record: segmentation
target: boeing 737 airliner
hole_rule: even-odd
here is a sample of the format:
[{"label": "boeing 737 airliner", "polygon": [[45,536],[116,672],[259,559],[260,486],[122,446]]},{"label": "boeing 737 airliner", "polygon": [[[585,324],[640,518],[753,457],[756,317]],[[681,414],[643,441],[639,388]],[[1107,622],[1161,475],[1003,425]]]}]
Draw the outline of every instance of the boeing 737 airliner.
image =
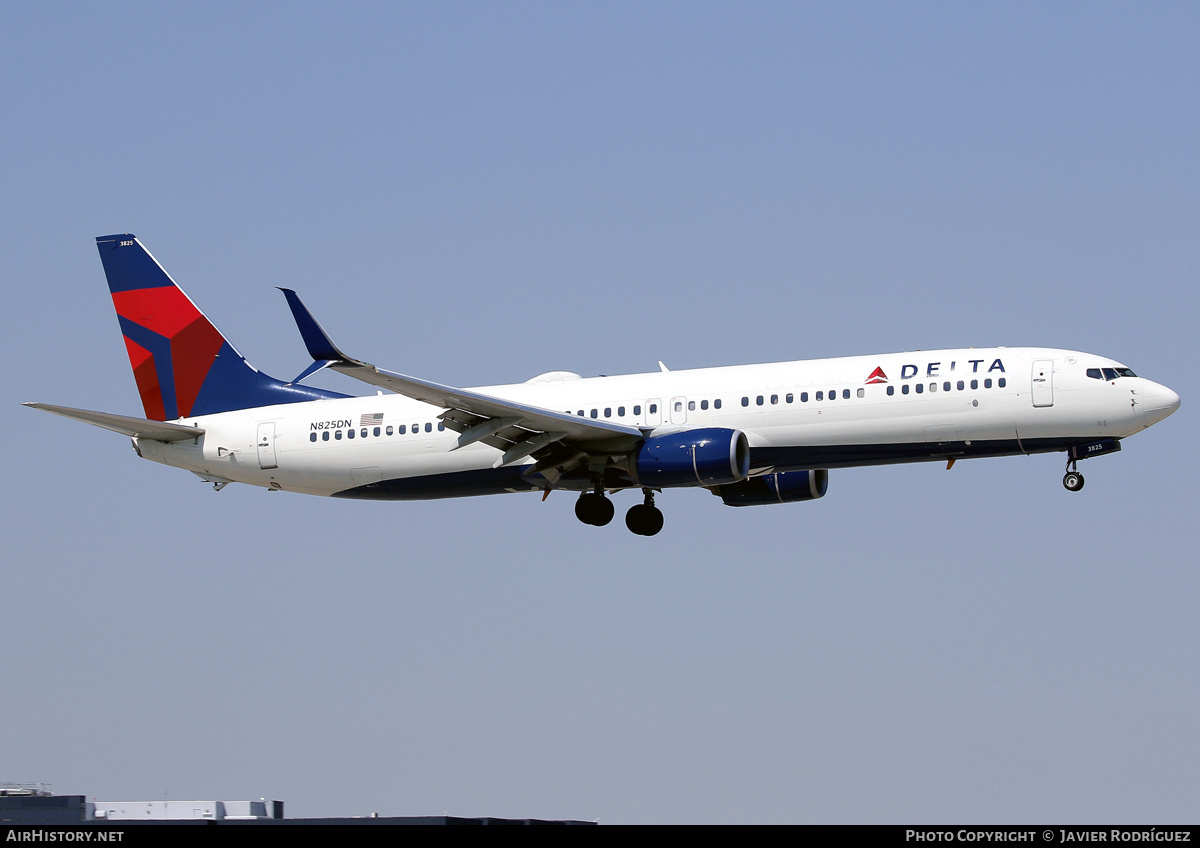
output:
[{"label": "boeing 737 airliner", "polygon": [[[813,500],[826,494],[829,469],[867,465],[997,456],[1063,451],[1068,455],[1064,486],[1074,492],[1084,486],[1076,461],[1121,449],[1121,440],[1171,415],[1180,405],[1178,394],[1105,357],[1072,351],[1036,348],[958,349],[673,371],[591,378],[556,370],[519,384],[462,389],[385,371],[341,352],[292,290],[282,290],[314,363],[291,383],[273,379],[251,366],[201,312],[132,234],[100,236],[97,243],[146,417],[140,418],[34,403],[27,405],[128,435],[142,458],[191,471],[219,490],[233,481],[271,489],[345,498],[407,500],[560,489],[579,493],[574,512],[586,524],[606,526],[615,514],[609,495],[624,489],[640,490],[644,498],[626,513],[626,525],[635,534],[653,536],[664,526],[653,496],[668,488],[702,486],[733,507]],[[325,366],[390,392],[358,397],[305,386],[300,381]]]}]

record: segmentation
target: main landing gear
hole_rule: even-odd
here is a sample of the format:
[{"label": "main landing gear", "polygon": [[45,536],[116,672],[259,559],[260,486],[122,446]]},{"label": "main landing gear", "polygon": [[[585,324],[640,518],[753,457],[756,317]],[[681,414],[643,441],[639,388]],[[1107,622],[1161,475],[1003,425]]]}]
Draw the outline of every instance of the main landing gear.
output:
[{"label": "main landing gear", "polygon": [[[626,524],[630,531],[638,535],[652,536],[661,531],[664,521],[662,513],[654,504],[654,496],[651,490],[643,488],[644,502],[629,509],[626,515]],[[604,526],[610,523],[615,513],[614,505],[604,494],[602,488],[598,486],[595,491],[583,493],[578,499],[575,506],[576,517],[582,522],[594,526]]]},{"label": "main landing gear", "polygon": [[597,487],[595,492],[586,492],[580,496],[575,505],[575,514],[581,522],[594,526],[604,526],[610,523],[615,513],[615,508],[611,501],[605,497],[601,488]]},{"label": "main landing gear", "polygon": [[637,535],[652,536],[661,531],[664,523],[664,518],[660,510],[654,506],[654,499],[653,492],[649,489],[643,489],[644,497],[644,502],[630,508],[626,515],[626,524],[629,530]]},{"label": "main landing gear", "polygon": [[1067,473],[1064,475],[1063,482],[1064,487],[1069,491],[1074,492],[1080,491],[1083,487],[1085,481],[1083,475],[1077,471],[1076,461],[1073,459],[1068,459],[1067,466]]}]

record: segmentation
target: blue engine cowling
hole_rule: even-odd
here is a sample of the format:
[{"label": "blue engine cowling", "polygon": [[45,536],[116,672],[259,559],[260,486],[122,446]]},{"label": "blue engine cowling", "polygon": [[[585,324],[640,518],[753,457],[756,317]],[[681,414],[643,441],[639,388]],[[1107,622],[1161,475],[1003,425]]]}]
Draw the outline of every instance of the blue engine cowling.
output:
[{"label": "blue engine cowling", "polygon": [[828,485],[828,470],[818,470],[781,472],[752,478],[728,485],[721,485],[713,489],[714,494],[718,495],[727,506],[748,506],[796,502],[816,499],[825,495]]},{"label": "blue engine cowling", "polygon": [[743,480],[749,475],[749,446],[745,434],[739,430],[719,428],[703,428],[648,438],[637,452],[634,464],[639,485],[651,488],[691,486],[717,486]]}]

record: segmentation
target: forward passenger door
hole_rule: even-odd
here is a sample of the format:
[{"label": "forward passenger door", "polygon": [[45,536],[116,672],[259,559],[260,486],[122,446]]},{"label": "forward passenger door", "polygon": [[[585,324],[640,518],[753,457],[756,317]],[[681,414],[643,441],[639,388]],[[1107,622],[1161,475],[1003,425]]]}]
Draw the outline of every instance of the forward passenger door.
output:
[{"label": "forward passenger door", "polygon": [[1032,401],[1034,408],[1053,406],[1053,360],[1038,360],[1033,362],[1032,369]]}]

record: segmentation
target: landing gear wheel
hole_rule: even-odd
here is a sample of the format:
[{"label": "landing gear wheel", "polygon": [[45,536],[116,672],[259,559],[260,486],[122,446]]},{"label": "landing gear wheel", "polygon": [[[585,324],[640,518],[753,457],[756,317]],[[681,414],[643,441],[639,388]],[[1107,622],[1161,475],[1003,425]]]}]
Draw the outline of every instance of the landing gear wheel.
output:
[{"label": "landing gear wheel", "polygon": [[1076,492],[1082,489],[1085,481],[1083,475],[1076,471],[1071,471],[1066,473],[1063,479],[1063,485],[1069,491]]},{"label": "landing gear wheel", "polygon": [[654,505],[653,492],[644,488],[645,498],[644,503],[630,508],[626,515],[626,524],[629,530],[636,534],[646,536],[653,536],[660,532],[664,523],[663,515]]},{"label": "landing gear wheel", "polygon": [[626,514],[626,524],[629,530],[637,535],[652,536],[661,531],[665,520],[660,510],[653,506],[642,504],[631,507]]},{"label": "landing gear wheel", "polygon": [[615,513],[615,508],[610,500],[598,493],[585,493],[578,498],[575,507],[575,514],[581,522],[594,526],[604,526],[610,523]]}]

